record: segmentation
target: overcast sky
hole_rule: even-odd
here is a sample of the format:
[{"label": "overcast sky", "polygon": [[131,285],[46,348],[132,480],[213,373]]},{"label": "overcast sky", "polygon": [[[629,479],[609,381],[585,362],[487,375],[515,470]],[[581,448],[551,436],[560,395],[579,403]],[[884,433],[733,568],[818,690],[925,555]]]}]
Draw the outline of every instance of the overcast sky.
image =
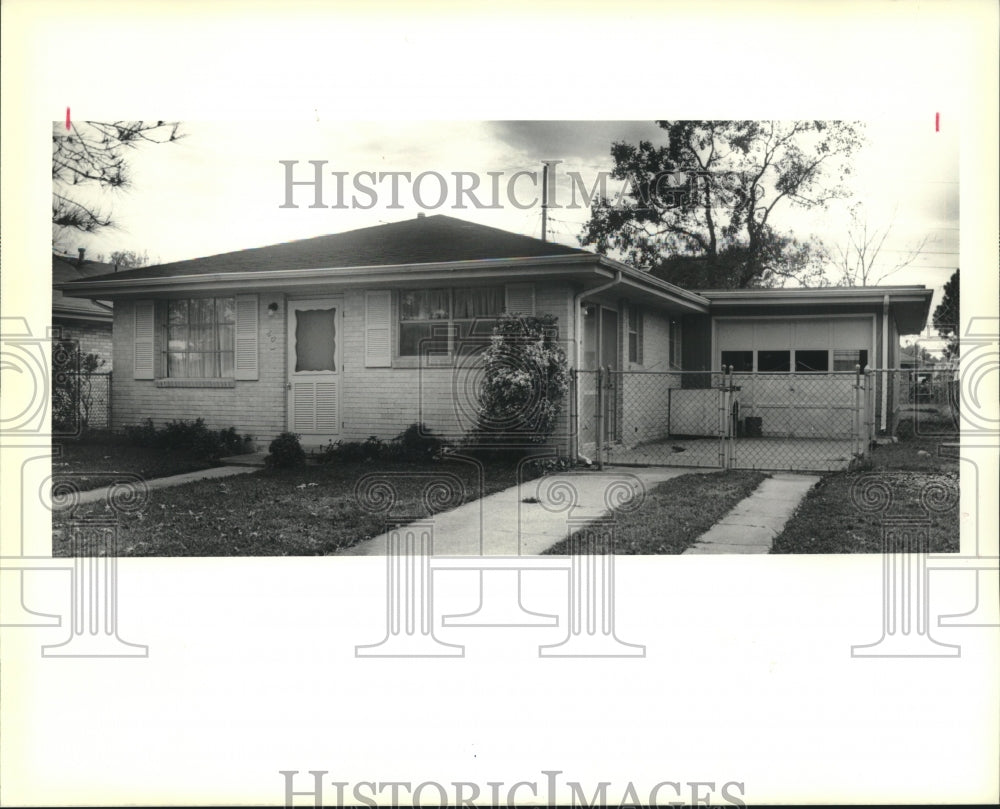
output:
[{"label": "overcast sky", "polygon": [[[570,171],[578,172],[590,188],[599,172],[613,169],[610,146],[615,140],[665,142],[663,132],[653,122],[551,121],[352,123],[315,121],[310,123],[230,122],[183,122],[184,140],[168,145],[147,145],[129,154],[134,183],[131,189],[105,198],[120,228],[91,237],[72,234],[60,245],[70,252],[83,245],[91,256],[119,249],[146,251],[157,264],[407,219],[422,210],[450,215],[533,236],[541,234],[541,210],[537,204],[521,210],[507,199],[507,183],[517,170],[540,173],[542,160],[562,160],[555,170],[557,202],[570,201]],[[863,201],[873,226],[893,225],[881,258],[887,270],[926,236],[928,240],[917,261],[884,281],[893,284],[915,283],[940,288],[958,264],[958,131],[945,119],[936,132],[934,118],[920,120],[866,122],[867,143],[855,159],[854,197],[823,212],[806,213],[784,205],[771,216],[777,227],[819,236],[831,247],[845,239],[847,203]],[[285,168],[280,160],[297,160],[295,179],[312,179],[310,160],[326,160],[323,197],[328,206],[337,203],[337,187],[332,171],[346,172],[343,203],[371,205],[371,197],[353,190],[352,183],[358,172],[438,172],[448,180],[448,200],[436,208],[441,185],[431,176],[421,181],[423,207],[414,200],[411,182],[401,177],[395,206],[388,179],[376,185],[378,198],[372,208],[310,209],[312,189],[295,188],[296,209],[283,208]],[[482,179],[476,195],[486,205],[492,204],[489,172],[502,172],[500,206],[489,209],[455,209],[456,182],[451,172],[472,172]],[[550,239],[576,247],[587,208],[550,210]],[[516,180],[516,202],[527,206],[540,194],[529,177]]]}]

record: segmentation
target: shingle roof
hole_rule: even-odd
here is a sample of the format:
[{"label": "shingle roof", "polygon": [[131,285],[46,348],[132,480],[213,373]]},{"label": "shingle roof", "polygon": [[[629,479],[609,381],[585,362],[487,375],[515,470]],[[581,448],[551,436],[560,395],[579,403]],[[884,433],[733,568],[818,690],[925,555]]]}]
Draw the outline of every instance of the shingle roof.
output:
[{"label": "shingle roof", "polygon": [[[55,285],[113,272],[113,265],[90,261],[84,261],[81,265],[77,259],[53,254],[52,267],[52,280]],[[68,297],[54,287],[52,291],[52,306],[53,316],[70,317],[74,316],[92,318],[96,317],[110,321],[113,314],[110,306],[93,302],[89,299]]]},{"label": "shingle roof", "polygon": [[584,250],[521,235],[443,215],[434,215],[328,235],[115,273],[113,278],[123,280],[218,273],[397,265],[490,259],[551,256],[590,253]]}]

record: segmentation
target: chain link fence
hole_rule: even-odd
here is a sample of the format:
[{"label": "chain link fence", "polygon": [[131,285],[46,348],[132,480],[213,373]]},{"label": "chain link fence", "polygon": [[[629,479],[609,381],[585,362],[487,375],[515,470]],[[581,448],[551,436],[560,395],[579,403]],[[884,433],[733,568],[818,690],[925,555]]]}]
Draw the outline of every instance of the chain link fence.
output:
[{"label": "chain link fence", "polygon": [[960,383],[957,369],[948,367],[923,369],[908,369],[888,371],[889,377],[888,387],[892,403],[889,418],[890,431],[894,434],[906,423],[911,423],[916,430],[935,428],[958,431],[960,416]]},{"label": "chain link fence", "polygon": [[109,430],[111,426],[111,372],[91,373],[57,369],[53,376],[52,399],[52,422],[54,434],[65,436],[76,436],[91,430]]},{"label": "chain link fence", "polygon": [[657,372],[600,370],[576,372],[579,397],[578,432],[581,453],[602,464],[649,465],[803,471],[830,471],[844,468],[868,452],[875,437],[876,375],[872,372],[741,374],[728,372]]}]

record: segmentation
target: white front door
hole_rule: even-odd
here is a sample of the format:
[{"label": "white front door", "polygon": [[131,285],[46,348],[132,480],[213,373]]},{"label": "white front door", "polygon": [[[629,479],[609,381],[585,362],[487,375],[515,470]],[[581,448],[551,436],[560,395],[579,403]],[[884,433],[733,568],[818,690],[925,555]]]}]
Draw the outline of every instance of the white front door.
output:
[{"label": "white front door", "polygon": [[338,296],[320,299],[292,300],[288,301],[287,334],[288,358],[288,398],[287,409],[288,431],[300,434],[304,445],[322,444],[339,436],[341,423],[340,410],[342,354],[342,298]]}]

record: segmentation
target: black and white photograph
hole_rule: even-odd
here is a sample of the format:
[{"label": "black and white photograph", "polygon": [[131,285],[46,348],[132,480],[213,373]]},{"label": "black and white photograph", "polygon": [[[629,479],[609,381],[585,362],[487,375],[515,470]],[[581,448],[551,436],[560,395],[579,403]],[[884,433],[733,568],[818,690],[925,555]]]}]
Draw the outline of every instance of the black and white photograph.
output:
[{"label": "black and white photograph", "polygon": [[[997,10],[986,3],[820,3],[810,13],[779,1],[695,13],[676,3],[478,12],[441,7],[427,16],[345,3],[166,8],[5,2],[4,29],[49,46],[53,63],[5,35],[4,124],[2,448],[3,457],[1,799],[7,805],[707,805],[988,802],[997,799],[998,542],[997,114]],[[712,27],[720,48],[699,68],[696,25]],[[65,48],[89,35],[90,83]],[[731,47],[754,32],[750,71]],[[15,86],[10,64],[32,78]],[[101,37],[123,44],[99,55]]]}]

